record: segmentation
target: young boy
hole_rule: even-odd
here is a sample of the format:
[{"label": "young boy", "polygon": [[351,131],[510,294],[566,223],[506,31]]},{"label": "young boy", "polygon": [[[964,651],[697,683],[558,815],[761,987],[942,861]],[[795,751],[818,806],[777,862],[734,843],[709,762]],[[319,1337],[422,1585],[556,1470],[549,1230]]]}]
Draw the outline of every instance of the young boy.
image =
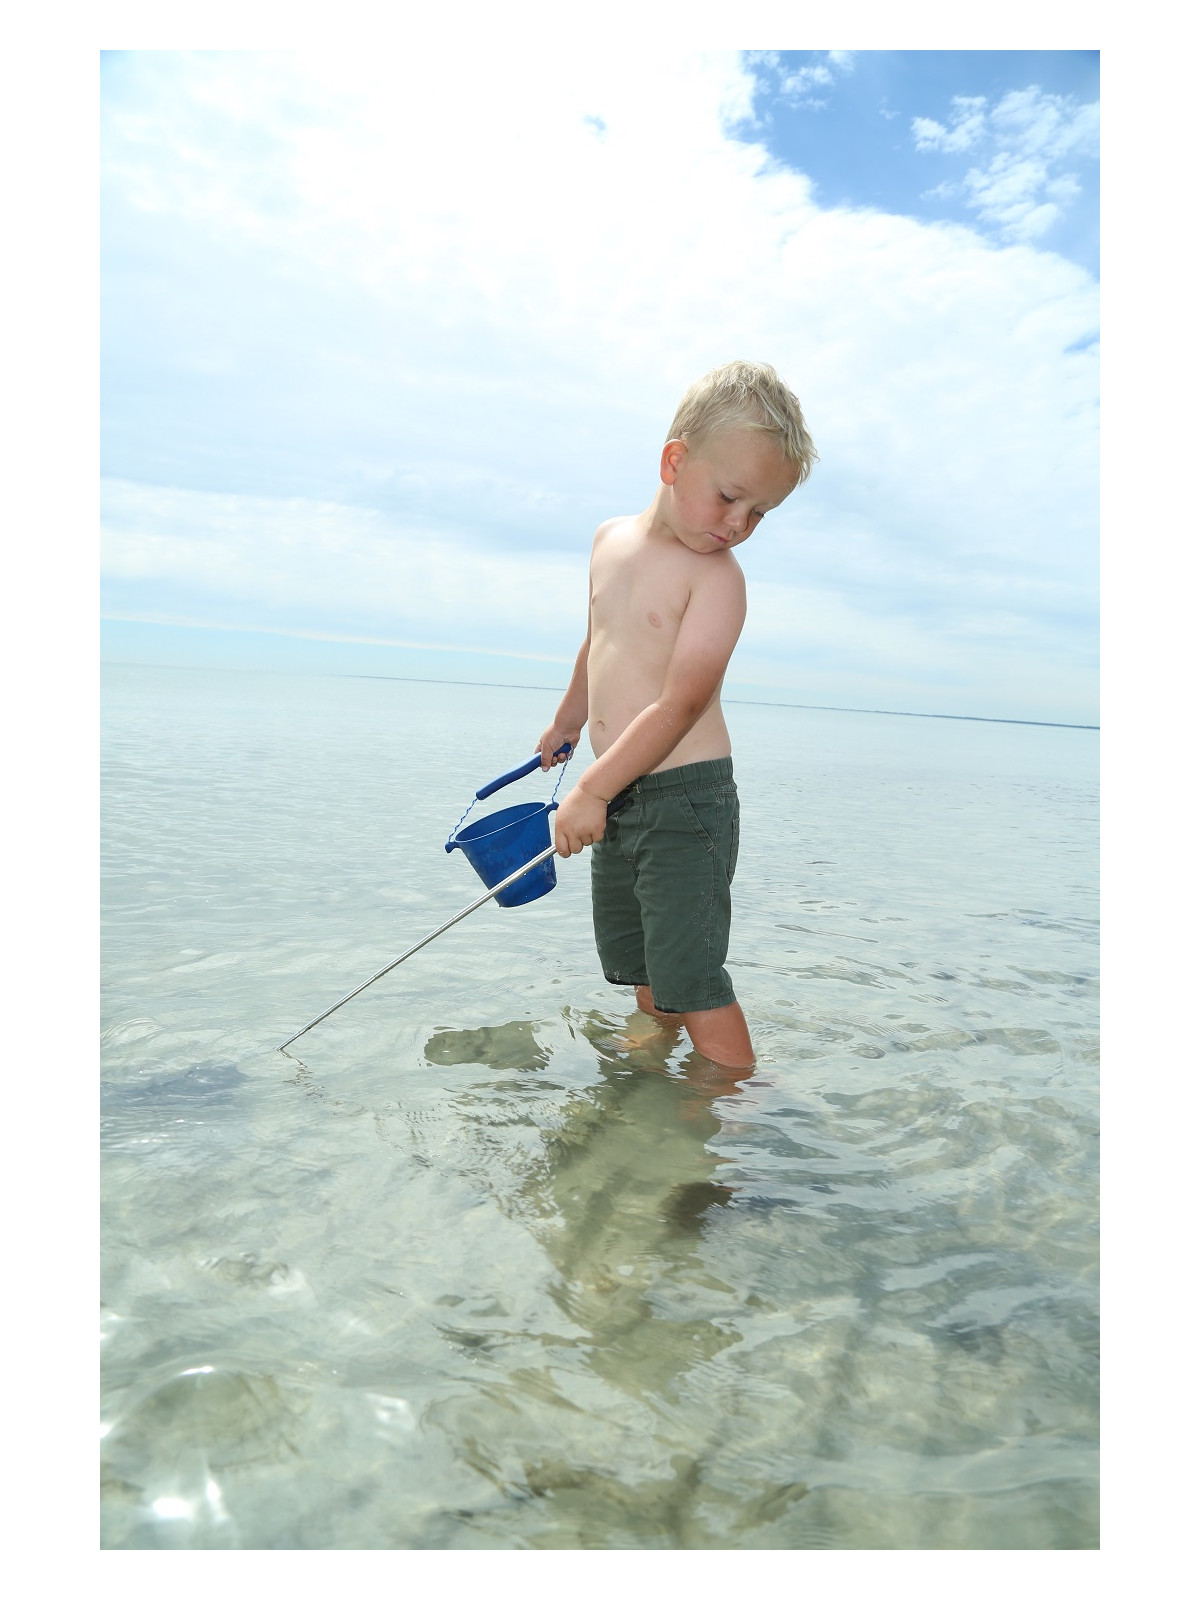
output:
[{"label": "young boy", "polygon": [[[661,455],[659,488],[646,511],[604,522],[595,535],[590,568],[589,627],[556,718],[537,743],[546,770],[565,741],[576,749],[586,719],[595,760],[556,812],[555,844],[562,857],[591,846],[594,934],[606,980],[635,988],[638,1008],[668,1027],[683,1023],[697,1051],[725,1068],[750,1068],[755,1059],[745,1019],[724,966],[728,946],[730,891],[738,849],[738,805],[729,738],[719,699],[723,676],[745,620],[745,579],[731,551],[808,476],[816,457],[797,399],[767,365],[735,361],[702,377],[683,397]],[[607,819],[607,804],[620,795],[621,809]]]}]

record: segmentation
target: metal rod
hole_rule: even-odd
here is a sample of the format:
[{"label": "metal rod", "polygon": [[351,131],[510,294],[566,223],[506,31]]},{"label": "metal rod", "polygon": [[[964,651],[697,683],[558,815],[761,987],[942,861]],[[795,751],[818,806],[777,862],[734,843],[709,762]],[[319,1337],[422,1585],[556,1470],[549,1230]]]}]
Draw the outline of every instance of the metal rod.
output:
[{"label": "metal rod", "polygon": [[279,1049],[283,1050],[338,1009],[420,949],[502,891],[534,867],[542,863],[555,853],[556,846],[551,845],[462,910],[434,931],[419,941],[289,1038]]}]

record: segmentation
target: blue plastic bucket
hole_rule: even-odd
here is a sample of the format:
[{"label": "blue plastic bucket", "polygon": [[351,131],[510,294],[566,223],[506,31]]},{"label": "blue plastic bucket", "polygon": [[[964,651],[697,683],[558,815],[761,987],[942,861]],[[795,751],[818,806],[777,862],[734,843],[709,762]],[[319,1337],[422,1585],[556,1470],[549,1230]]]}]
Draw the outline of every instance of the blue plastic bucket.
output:
[{"label": "blue plastic bucket", "polygon": [[[459,847],[487,888],[494,886],[547,848],[552,842],[549,819],[557,804],[529,802],[496,812],[462,829],[447,844],[447,850]],[[556,884],[554,857],[550,856],[495,897],[500,906],[511,907],[531,902],[549,892]]]}]

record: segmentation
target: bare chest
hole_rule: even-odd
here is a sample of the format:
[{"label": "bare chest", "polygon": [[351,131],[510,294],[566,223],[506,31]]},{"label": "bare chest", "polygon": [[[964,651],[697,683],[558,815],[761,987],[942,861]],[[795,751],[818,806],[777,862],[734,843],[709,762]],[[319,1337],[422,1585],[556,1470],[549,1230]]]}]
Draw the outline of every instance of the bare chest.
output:
[{"label": "bare chest", "polygon": [[688,561],[680,561],[673,552],[663,552],[628,541],[613,542],[613,547],[597,554],[592,573],[592,615],[593,639],[598,637],[627,648],[638,648],[655,653],[661,650],[670,652],[691,593],[691,575]]}]

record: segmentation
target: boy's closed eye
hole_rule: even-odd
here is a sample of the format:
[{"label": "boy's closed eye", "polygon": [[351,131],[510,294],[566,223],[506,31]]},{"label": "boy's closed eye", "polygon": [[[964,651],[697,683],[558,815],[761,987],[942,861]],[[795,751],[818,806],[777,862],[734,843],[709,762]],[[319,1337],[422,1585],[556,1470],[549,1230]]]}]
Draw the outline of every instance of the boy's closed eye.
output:
[{"label": "boy's closed eye", "polygon": [[[722,491],[718,491],[721,499],[727,504],[734,504],[736,497],[727,495]],[[750,511],[749,515],[754,518],[760,519],[765,515],[764,511],[758,508],[755,508]]]}]

